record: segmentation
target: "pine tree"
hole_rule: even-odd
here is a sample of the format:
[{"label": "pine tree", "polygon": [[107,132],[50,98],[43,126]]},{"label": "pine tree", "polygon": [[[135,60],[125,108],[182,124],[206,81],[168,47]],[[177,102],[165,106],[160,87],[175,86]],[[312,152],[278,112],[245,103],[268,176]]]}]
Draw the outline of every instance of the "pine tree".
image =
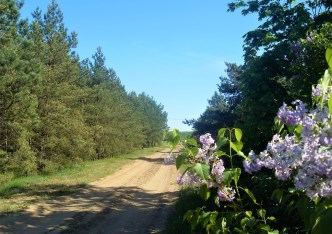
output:
[{"label": "pine tree", "polygon": [[36,111],[37,105],[37,98],[31,91],[33,86],[38,82],[39,64],[31,52],[32,48],[32,42],[18,34],[20,22],[19,19],[19,11],[22,5],[13,0],[1,0],[0,3],[0,95],[0,172],[13,171],[17,174],[32,174],[36,172],[36,156],[31,147],[31,139],[34,135],[33,130],[39,122]]},{"label": "pine tree", "polygon": [[79,63],[73,51],[77,42],[75,33],[68,34],[63,22],[63,15],[57,3],[53,0],[43,18],[40,10],[37,9],[33,14],[34,20],[30,26],[29,38],[34,41],[35,49],[35,55],[43,64],[42,77],[41,84],[36,91],[38,98],[38,111],[41,121],[34,142],[35,149],[38,153],[38,162],[40,167],[50,171],[66,164],[76,162],[86,158],[90,158],[93,153],[91,150],[90,129],[86,126],[80,105],[82,98],[82,90],[77,86],[77,82],[79,69]]}]

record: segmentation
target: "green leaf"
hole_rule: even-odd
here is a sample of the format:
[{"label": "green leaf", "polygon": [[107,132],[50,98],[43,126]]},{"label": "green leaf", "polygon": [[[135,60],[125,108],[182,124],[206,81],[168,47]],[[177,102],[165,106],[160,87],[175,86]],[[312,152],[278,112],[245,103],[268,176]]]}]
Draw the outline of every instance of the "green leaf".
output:
[{"label": "green leaf", "polygon": [[204,184],[200,186],[200,190],[199,193],[201,197],[204,201],[208,200],[208,199],[210,196],[210,191],[207,185],[208,184]]},{"label": "green leaf", "polygon": [[259,205],[257,202],[257,201],[254,195],[248,188],[244,188],[240,187],[243,191],[244,190],[254,203],[254,204]]},{"label": "green leaf", "polygon": [[219,148],[225,145],[228,141],[228,139],[226,137],[222,136],[223,137],[219,137],[218,140],[217,144],[218,148]]},{"label": "green leaf", "polygon": [[252,211],[245,211],[246,216],[251,217],[252,215]]},{"label": "green leaf", "polygon": [[323,204],[325,208],[332,208],[332,197],[328,197],[330,198],[324,198]]},{"label": "green leaf", "polygon": [[234,178],[233,178],[236,183],[238,182],[241,174],[241,169],[239,168],[235,168],[234,170],[235,174],[234,172]]},{"label": "green leaf", "polygon": [[237,154],[241,157],[247,160],[248,158],[242,151],[238,151]]},{"label": "green leaf", "polygon": [[185,163],[181,165],[178,169],[178,170],[180,173],[184,173],[191,168],[192,168],[192,164]]},{"label": "green leaf", "polygon": [[241,142],[237,141],[235,142],[230,142],[231,148],[238,153],[238,152],[242,150],[243,146],[243,143]]},{"label": "green leaf", "polygon": [[227,128],[221,128],[218,132],[218,138],[224,137],[225,131],[226,133]]},{"label": "green leaf", "polygon": [[331,223],[332,217],[332,209],[327,209],[318,216],[312,229],[312,234],[324,234],[331,233],[332,227],[332,221]]},{"label": "green leaf", "polygon": [[193,168],[193,170],[200,178],[204,180],[208,180],[209,175],[210,171],[210,166],[211,165],[207,164],[196,163],[196,164]]},{"label": "green leaf", "polygon": [[185,154],[181,154],[177,156],[176,161],[176,168],[178,169],[180,168],[183,163],[184,165],[187,155]]},{"label": "green leaf", "polygon": [[237,128],[233,129],[235,130],[235,136],[237,141],[240,142],[242,138],[242,134],[243,134],[241,129]]},{"label": "green leaf", "polygon": [[231,169],[225,169],[225,170],[222,175],[223,179],[223,182],[229,186],[234,176],[234,171]]},{"label": "green leaf", "polygon": [[218,196],[217,195],[214,197],[214,201],[217,206],[220,207],[220,201]]},{"label": "green leaf", "polygon": [[188,210],[184,216],[183,220],[187,220],[190,224],[192,232],[193,231],[197,225],[199,220],[199,215],[197,213],[197,209],[195,212],[191,210]]},{"label": "green leaf", "polygon": [[175,129],[174,129],[170,132],[169,133],[167,139],[168,144],[170,145],[171,149],[173,149],[179,144],[180,140],[180,134],[179,130]]},{"label": "green leaf", "polygon": [[268,231],[268,234],[279,234],[279,231],[278,230],[274,230],[272,231]]},{"label": "green leaf", "polygon": [[260,227],[260,229],[266,231],[270,231],[271,229],[269,225],[265,224],[261,224]]},{"label": "green leaf", "polygon": [[186,144],[196,147],[198,146],[197,141],[194,139],[191,138],[186,140]]},{"label": "green leaf", "polygon": [[282,200],[283,196],[283,190],[279,189],[275,189],[272,194],[271,197],[272,199],[276,199],[278,202],[280,204]]},{"label": "green leaf", "polygon": [[198,147],[189,147],[185,148],[186,153],[190,156],[196,156],[197,155],[199,150]]},{"label": "green leaf", "polygon": [[267,218],[267,219],[272,221],[276,223],[277,223],[277,221],[275,217],[271,216]]},{"label": "green leaf", "polygon": [[328,102],[328,106],[330,115],[332,115],[332,93],[330,93],[330,96]]},{"label": "green leaf", "polygon": [[328,48],[326,51],[325,55],[327,63],[328,63],[330,69],[332,69],[332,48]]},{"label": "green leaf", "polygon": [[223,172],[222,176],[223,178],[223,182],[229,186],[230,186],[231,181],[233,180],[237,182],[238,182],[241,172],[241,169],[239,168],[229,168],[231,169],[227,169]]},{"label": "green leaf", "polygon": [[280,134],[284,127],[284,124],[276,117],[274,120],[274,130],[278,133]]},{"label": "green leaf", "polygon": [[202,225],[203,226],[205,227],[209,222],[210,214],[210,212],[202,212],[202,214],[200,214],[199,221]]},{"label": "green leaf", "polygon": [[325,98],[326,93],[327,93],[330,82],[332,78],[332,77],[329,70],[326,70],[322,79],[321,80],[322,95],[321,100],[321,106],[323,106]]},{"label": "green leaf", "polygon": [[224,151],[218,150],[219,151],[215,151],[213,155],[218,157],[221,156],[227,155]]},{"label": "green leaf", "polygon": [[240,222],[242,228],[245,229],[247,228],[245,227],[252,227],[254,224],[256,220],[255,217],[252,217],[248,218],[250,217],[247,217],[243,218]]},{"label": "green leaf", "polygon": [[187,220],[188,222],[190,220],[193,214],[193,210],[188,210],[183,217],[183,221]]},{"label": "green leaf", "polygon": [[264,209],[261,209],[257,210],[257,212],[258,216],[264,219],[266,215],[266,210]]}]

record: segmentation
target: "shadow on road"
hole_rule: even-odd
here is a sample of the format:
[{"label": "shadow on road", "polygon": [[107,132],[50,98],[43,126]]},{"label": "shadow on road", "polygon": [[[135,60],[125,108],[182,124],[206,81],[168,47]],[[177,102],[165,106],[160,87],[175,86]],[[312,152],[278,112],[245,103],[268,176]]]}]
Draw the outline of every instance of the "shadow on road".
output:
[{"label": "shadow on road", "polygon": [[145,157],[141,157],[137,159],[134,160],[141,160],[153,163],[160,164],[164,164],[164,159],[162,158],[151,158]]},{"label": "shadow on road", "polygon": [[[159,193],[154,193],[150,191],[146,191],[137,187],[101,188],[90,186],[68,196],[64,195],[52,200],[45,201],[37,205],[37,210],[29,210],[16,214],[11,214],[5,215],[0,218],[0,233],[102,233],[161,233],[167,219],[167,215],[172,207],[172,203],[177,196],[177,192]],[[149,161],[155,159],[145,159]]]}]

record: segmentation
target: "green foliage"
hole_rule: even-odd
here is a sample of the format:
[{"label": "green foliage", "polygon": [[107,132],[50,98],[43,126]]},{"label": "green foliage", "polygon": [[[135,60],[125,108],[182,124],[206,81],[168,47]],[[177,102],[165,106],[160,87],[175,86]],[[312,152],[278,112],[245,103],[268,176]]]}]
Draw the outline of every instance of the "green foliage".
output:
[{"label": "green foliage", "polygon": [[[214,94],[205,112],[196,120],[187,121],[186,124],[192,124],[196,136],[209,132],[216,137],[216,130],[223,127],[239,126],[243,131],[247,133],[243,139],[245,153],[249,150],[246,145],[255,150],[262,150],[273,134],[273,127],[275,113],[282,104],[299,99],[307,103],[311,103],[311,88],[323,74],[326,64],[323,58],[327,48],[331,48],[332,39],[331,6],[327,1],[277,1],[273,0],[261,1],[255,1],[235,0],[228,4],[230,11],[241,10],[243,15],[254,14],[261,23],[258,27],[246,33],[244,37],[244,65],[226,63],[226,77],[222,77],[218,86],[218,92]],[[329,50],[325,56],[331,56]],[[214,105],[221,102],[223,105]]]},{"label": "green foliage", "polygon": [[[324,233],[330,233],[331,228],[332,206],[332,198],[325,195],[320,195],[320,197],[311,199],[296,185],[294,189],[296,179],[281,181],[276,181],[269,171],[261,171],[255,175],[248,177],[241,176],[241,169],[234,166],[234,156],[239,156],[247,160],[245,163],[249,160],[242,151],[243,145],[241,141],[243,134],[241,130],[237,128],[221,128],[218,132],[218,140],[216,146],[210,146],[207,150],[206,143],[211,144],[211,139],[206,140],[206,134],[200,138],[203,145],[199,155],[189,155],[187,150],[183,150],[189,156],[185,157],[182,155],[178,163],[187,164],[191,164],[191,166],[187,166],[188,170],[194,167],[198,167],[202,164],[196,162],[204,153],[208,155],[211,149],[217,148],[213,156],[229,158],[231,167],[222,170],[222,184],[230,187],[234,187],[236,191],[236,198],[229,203],[221,203],[216,195],[214,199],[216,207],[210,207],[211,197],[213,197],[214,177],[212,172],[209,176],[204,175],[201,170],[192,170],[203,182],[196,182],[195,186],[199,186],[199,195],[203,199],[204,203],[198,207],[189,210],[185,213],[184,218],[190,225],[193,232],[199,226],[205,229],[206,233]],[[315,87],[319,87],[320,94],[313,94],[314,103],[320,105],[315,111],[325,110],[326,105],[329,109],[331,115],[331,97],[330,93],[331,81],[331,70],[328,69]],[[303,126],[286,126],[279,121],[275,120],[276,127],[273,129],[283,136],[287,134],[298,136],[298,140],[301,141]],[[259,156],[262,164],[264,157],[278,157],[278,155],[263,156],[272,153],[267,150]],[[218,197],[220,191],[227,192],[226,187],[220,188],[218,183]],[[328,64],[330,59],[329,51],[328,49],[326,59]],[[317,126],[323,131],[326,131],[325,127],[319,126],[319,121]],[[296,166],[300,168],[306,166],[306,164],[300,164]],[[327,145],[323,150],[330,150],[331,147]],[[251,155],[250,159],[255,160],[256,155]],[[271,142],[268,147],[276,147]],[[295,143],[302,147],[301,142]],[[196,144],[191,143],[187,146],[193,146]],[[213,169],[216,166],[213,160]],[[210,187],[208,187],[206,182],[209,182]]]},{"label": "green foliage", "polygon": [[[276,226],[276,218],[269,213],[256,198],[254,194],[241,179],[241,168],[234,166],[236,160],[235,157],[247,158],[241,150],[243,145],[241,141],[243,134],[242,130],[238,128],[221,128],[218,132],[218,141],[215,149],[212,145],[213,150],[205,148],[200,150],[200,155],[198,150],[199,146],[194,139],[179,140],[179,132],[176,130],[172,130],[169,144],[173,146],[174,141],[181,143],[184,148],[182,153],[177,156],[176,161],[176,166],[183,178],[189,172],[198,177],[201,182],[193,182],[192,186],[199,188],[195,190],[202,200],[200,206],[190,207],[183,216],[183,220],[188,223],[192,232],[203,230],[207,233],[278,233]],[[212,169],[215,165],[208,161],[200,161],[199,157],[208,157],[209,153],[213,153],[212,157],[221,157],[230,162],[230,168],[226,168],[222,173],[222,183],[214,181],[216,176],[212,173]],[[219,196],[219,192],[229,193],[232,186],[236,192],[236,198],[232,201],[220,200]],[[201,155],[205,153],[208,155]],[[218,195],[216,193],[218,188]]]},{"label": "green foliage", "polygon": [[332,69],[332,48],[327,48],[325,56],[326,58],[326,60],[330,69]]},{"label": "green foliage", "polygon": [[19,11],[23,4],[13,0],[0,0],[0,29],[1,33],[0,38],[0,175],[7,175],[13,173],[17,176],[23,176],[35,174],[39,172],[50,173],[58,170],[65,166],[72,165],[87,160],[92,160],[115,156],[121,153],[128,153],[136,149],[158,145],[162,140],[162,133],[167,127],[167,115],[161,104],[157,104],[153,98],[143,93],[139,95],[132,93],[128,94],[114,70],[106,67],[105,62],[106,58],[99,47],[92,57],[93,63],[87,59],[80,62],[74,50],[77,44],[77,36],[75,32],[69,32],[65,26],[63,14],[56,1],[52,0],[44,14],[37,8],[33,13],[32,22],[19,20]]},{"label": "green foliage", "polygon": [[[173,234],[175,233],[182,234],[186,234],[193,233],[191,229],[190,225],[188,222],[184,222],[183,218],[187,211],[190,210],[195,209],[198,205],[203,205],[203,201],[200,198],[196,191],[191,188],[184,188],[186,189],[181,189],[179,193],[179,197],[174,206],[174,210],[173,211],[169,216],[167,222],[165,233]],[[198,230],[197,233],[199,232]]]}]

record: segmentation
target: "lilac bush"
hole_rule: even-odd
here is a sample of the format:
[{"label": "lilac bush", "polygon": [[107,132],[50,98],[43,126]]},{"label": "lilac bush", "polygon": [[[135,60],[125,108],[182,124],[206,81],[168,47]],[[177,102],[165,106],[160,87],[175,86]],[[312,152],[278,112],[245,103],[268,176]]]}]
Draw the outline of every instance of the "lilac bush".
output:
[{"label": "lilac bush", "polygon": [[279,109],[277,117],[279,121],[290,129],[295,129],[293,134],[275,134],[265,150],[257,155],[252,150],[249,154],[248,159],[242,163],[246,172],[251,173],[258,171],[264,168],[274,169],[276,178],[283,180],[293,180],[296,189],[304,191],[310,199],[321,197],[330,197],[332,193],[332,129],[331,125],[332,121],[331,114],[328,105],[330,89],[328,86],[324,91],[321,84],[313,87],[312,92],[313,98],[320,102],[315,105],[313,110],[308,110],[307,105],[299,101],[293,102],[294,108],[285,104]]},{"label": "lilac bush", "polygon": [[[190,156],[185,155],[186,164],[190,166],[178,176],[177,181],[178,184],[197,188],[199,189],[204,186],[208,188],[216,188],[218,192],[217,191],[217,195],[220,201],[226,201],[231,202],[235,197],[235,190],[223,183],[223,174],[225,170],[224,163],[222,159],[218,157],[216,153],[217,145],[209,132],[199,137],[201,147],[197,147],[197,150],[195,154]],[[164,164],[173,164],[176,160],[176,154],[171,153],[164,158]],[[204,171],[209,175],[205,178],[204,175],[197,173],[201,171],[195,168],[196,165]]]}]

